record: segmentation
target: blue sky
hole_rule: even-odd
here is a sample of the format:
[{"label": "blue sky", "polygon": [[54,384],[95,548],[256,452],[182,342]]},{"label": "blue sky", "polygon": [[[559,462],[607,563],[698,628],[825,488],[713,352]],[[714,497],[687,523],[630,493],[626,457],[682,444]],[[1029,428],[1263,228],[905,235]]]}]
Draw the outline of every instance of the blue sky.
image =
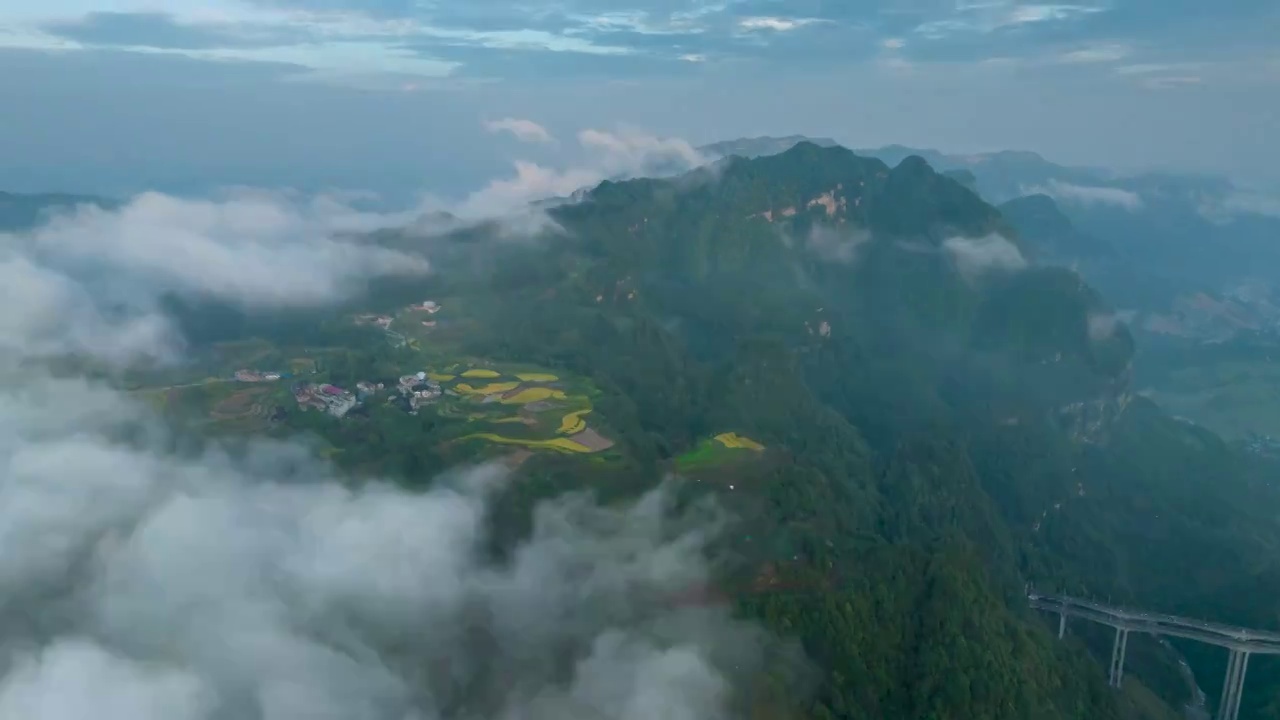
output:
[{"label": "blue sky", "polygon": [[504,172],[513,156],[533,152],[526,143],[485,131],[485,121],[510,117],[534,120],[558,136],[621,123],[698,143],[745,135],[805,133],[830,136],[853,146],[899,143],[958,151],[1028,148],[1059,162],[1134,167],[1159,166],[1221,172],[1253,180],[1280,180],[1280,145],[1272,134],[1280,122],[1280,4],[1271,0],[1080,0],[1060,3],[1001,0],[566,0],[557,3],[519,0],[44,0],[38,3],[0,2],[0,153],[0,188],[125,192],[149,187],[198,191],[220,183],[463,193]]}]

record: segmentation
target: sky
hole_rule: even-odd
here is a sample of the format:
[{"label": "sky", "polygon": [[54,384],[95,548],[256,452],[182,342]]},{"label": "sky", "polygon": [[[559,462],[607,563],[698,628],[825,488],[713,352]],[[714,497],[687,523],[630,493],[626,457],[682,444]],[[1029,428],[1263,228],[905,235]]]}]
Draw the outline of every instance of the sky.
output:
[{"label": "sky", "polygon": [[516,0],[46,0],[38,3],[0,0],[1,190],[55,190],[125,194],[154,190],[192,194],[232,185],[465,197],[508,172],[514,157],[535,161],[582,152],[581,131],[638,128],[658,138],[678,138],[691,145],[744,136],[802,134],[826,136],[858,148],[894,143],[958,152],[1025,148],[1061,163],[1214,172],[1253,182],[1280,183],[1280,148],[1271,132],[1280,125],[1280,8],[1273,0],[1083,0],[1055,3],[1008,0],[568,0],[532,3]]}]

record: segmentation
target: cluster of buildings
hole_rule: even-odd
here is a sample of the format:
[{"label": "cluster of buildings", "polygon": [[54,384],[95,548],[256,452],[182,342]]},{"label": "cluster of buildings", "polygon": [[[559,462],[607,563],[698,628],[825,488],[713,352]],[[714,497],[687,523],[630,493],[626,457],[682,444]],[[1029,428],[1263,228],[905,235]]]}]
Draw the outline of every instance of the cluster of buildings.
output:
[{"label": "cluster of buildings", "polygon": [[[390,329],[395,320],[392,315],[366,313],[354,316],[354,320],[357,325],[364,326],[375,326],[384,331],[393,345],[400,348],[410,342],[406,336]],[[405,309],[412,312],[424,312],[434,316],[443,308],[437,302],[425,299],[422,303],[410,305]],[[435,328],[437,320],[420,320],[422,326],[428,328]]]},{"label": "cluster of buildings", "polygon": [[[406,309],[410,311],[425,312],[433,315],[440,311],[441,307],[438,303],[430,300],[426,300],[419,304],[411,305]],[[420,322],[423,327],[430,328],[436,327],[437,321],[433,319],[429,320],[421,320]]]},{"label": "cluster of buildings", "polygon": [[326,412],[336,417],[341,418],[359,403],[358,397],[351,392],[330,384],[297,383],[293,389],[294,397],[301,410],[315,409],[321,412]]},{"label": "cluster of buildings", "polygon": [[397,388],[407,404],[409,412],[416,413],[420,406],[431,403],[439,399],[445,392],[438,381],[428,378],[425,372],[419,372],[415,374],[406,375],[399,378]]}]

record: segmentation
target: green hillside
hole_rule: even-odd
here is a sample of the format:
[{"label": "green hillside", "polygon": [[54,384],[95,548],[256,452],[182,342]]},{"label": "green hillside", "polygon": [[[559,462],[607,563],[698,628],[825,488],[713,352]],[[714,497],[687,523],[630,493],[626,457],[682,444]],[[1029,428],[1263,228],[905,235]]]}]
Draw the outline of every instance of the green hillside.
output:
[{"label": "green hillside", "polygon": [[[1277,613],[1274,595],[1244,597],[1241,587],[1280,587],[1271,470],[1212,436],[1166,416],[1128,387],[1133,341],[1123,326],[1097,323],[1110,312],[1105,300],[1069,270],[1027,267],[1016,236],[1000,213],[960,183],[910,156],[894,168],[840,148],[801,142],[780,155],[731,159],[676,179],[605,182],[578,201],[549,211],[559,228],[526,243],[503,242],[476,228],[441,239],[432,248],[433,278],[371,288],[363,306],[382,313],[426,297],[453,297],[417,349],[363,341],[344,373],[353,379],[416,369],[424,352],[541,368],[592,387],[590,422],[608,428],[609,456],[530,449],[507,507],[514,519],[533,497],[587,486],[607,497],[637,492],[671,472],[692,475],[699,491],[717,493],[743,524],[728,542],[721,584],[743,613],[800,642],[821,670],[814,693],[786,692],[769,707],[786,717],[1052,720],[1167,717],[1188,696],[1172,654],[1158,648],[1135,654],[1125,677],[1136,689],[1115,695],[1103,679],[1108,638],[1083,629],[1063,642],[1025,606],[1025,584],[1228,622],[1270,627]],[[307,428],[325,435],[354,466],[419,476],[444,461],[512,451],[498,444],[446,444],[465,431],[431,409],[411,418],[380,411],[338,420],[309,414]],[[301,316],[253,324],[207,309],[192,309],[187,321],[213,339],[223,326],[316,346],[357,342],[349,327]],[[1280,673],[1264,662],[1252,665],[1242,718],[1257,718],[1280,694]],[[1188,650],[1195,672],[1214,688],[1226,658]]]}]

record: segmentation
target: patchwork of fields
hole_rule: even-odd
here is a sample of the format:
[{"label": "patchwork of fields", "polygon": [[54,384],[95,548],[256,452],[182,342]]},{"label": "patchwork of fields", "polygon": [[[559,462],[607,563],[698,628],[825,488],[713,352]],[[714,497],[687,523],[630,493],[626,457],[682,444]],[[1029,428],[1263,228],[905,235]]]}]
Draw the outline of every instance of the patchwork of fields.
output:
[{"label": "patchwork of fields", "polygon": [[759,442],[734,432],[724,432],[702,441],[688,452],[676,458],[675,463],[676,469],[682,472],[694,472],[731,467],[741,463],[755,461],[766,448]]},{"label": "patchwork of fields", "polygon": [[[370,390],[361,395],[361,406],[368,409],[349,418],[333,418],[334,423],[368,422],[368,410],[401,403],[414,414],[429,413],[447,422],[434,441],[449,444],[472,441],[529,451],[580,454],[600,453],[614,447],[614,440],[590,421],[594,408],[591,398],[599,393],[586,381],[524,366],[500,365],[473,357],[446,363],[434,363],[418,373],[436,389],[429,401],[416,401],[411,409],[396,384],[357,383]],[[342,353],[341,349],[314,351],[311,357],[251,343],[239,343],[223,349],[217,366],[212,363],[190,370],[218,373],[201,379],[166,374],[163,385],[138,383],[137,396],[165,413],[219,426],[230,432],[257,433],[273,427],[285,431],[301,411],[290,390],[297,377],[318,384],[332,382],[327,369],[333,362],[325,353]],[[250,361],[286,368],[284,379],[248,382],[230,368],[245,366]],[[412,373],[412,368],[396,368]]]},{"label": "patchwork of fields", "polygon": [[503,445],[519,446],[531,450],[547,450],[566,453],[595,453],[609,449],[615,442],[589,426],[585,418],[594,410],[590,397],[596,392],[581,380],[564,380],[552,373],[514,370],[505,373],[491,368],[469,368],[455,374],[449,371],[426,373],[445,388],[444,409],[448,408],[451,395],[465,407],[466,422],[479,425],[488,424],[491,428],[465,435],[458,440],[480,440]]}]

